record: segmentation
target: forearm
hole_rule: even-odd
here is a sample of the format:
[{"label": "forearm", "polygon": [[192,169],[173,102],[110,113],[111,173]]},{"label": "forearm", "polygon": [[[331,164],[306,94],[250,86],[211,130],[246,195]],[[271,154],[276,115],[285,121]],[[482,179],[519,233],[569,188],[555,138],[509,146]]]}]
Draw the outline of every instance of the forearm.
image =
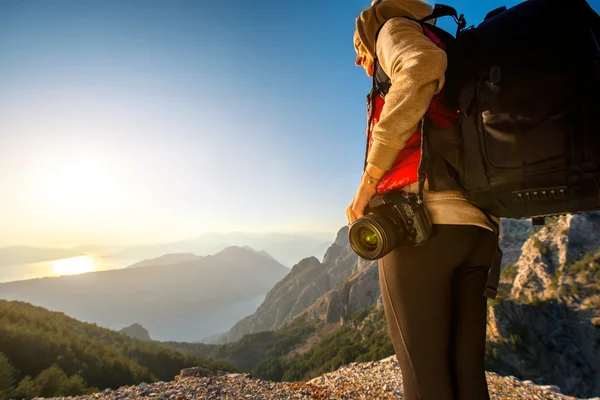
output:
[{"label": "forearm", "polygon": [[362,183],[369,185],[367,186],[372,186],[376,187],[379,182],[385,174],[387,170],[379,168],[372,164],[368,164],[363,174],[362,179]]}]

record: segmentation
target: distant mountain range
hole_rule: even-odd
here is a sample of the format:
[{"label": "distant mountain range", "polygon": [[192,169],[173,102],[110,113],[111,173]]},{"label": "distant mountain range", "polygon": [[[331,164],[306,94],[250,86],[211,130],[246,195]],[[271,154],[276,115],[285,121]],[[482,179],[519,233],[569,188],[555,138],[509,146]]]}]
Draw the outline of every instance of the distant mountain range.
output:
[{"label": "distant mountain range", "polygon": [[158,257],[150,259],[143,260],[134,264],[129,266],[128,268],[136,268],[154,266],[166,266],[181,263],[200,260],[204,257],[198,256],[191,253],[180,253],[178,254],[168,254]]},{"label": "distant mountain range", "polygon": [[192,253],[198,255],[213,254],[229,246],[247,246],[253,249],[264,251],[282,264],[290,268],[303,258],[314,256],[321,259],[331,242],[322,239],[293,234],[267,233],[263,234],[247,233],[206,233],[195,239],[164,244],[136,246],[128,248],[113,255],[127,259],[141,259],[158,257],[165,254]]},{"label": "distant mountain range", "polygon": [[[21,300],[53,310],[60,311],[80,320],[119,330],[136,322],[147,328],[154,339],[186,341],[208,336],[227,329],[240,319],[254,311],[271,287],[290,271],[267,254],[249,248],[229,247],[214,255],[198,258],[192,255],[165,256],[158,259],[145,261],[145,266],[54,278],[37,279],[0,284],[0,298],[8,300]],[[183,262],[171,263],[172,260],[191,259]],[[160,260],[167,261],[166,265],[160,265]]]},{"label": "distant mountain range", "polygon": [[[185,254],[204,256],[217,253],[230,246],[244,246],[264,252],[287,267],[290,268],[301,259],[312,256],[321,259],[331,242],[326,240],[323,234],[310,237],[298,234],[285,234],[273,233],[265,234],[243,233],[206,233],[195,239],[161,244],[133,246],[117,246],[89,245],[66,248],[40,248],[29,246],[16,246],[0,248],[0,282],[28,278],[19,278],[20,272],[26,265],[74,257],[84,255],[91,255],[112,260],[128,260],[132,264],[139,260],[153,259],[167,255],[175,262],[182,260],[187,260]],[[51,275],[36,272],[22,275],[26,277],[41,277]],[[6,277],[2,276],[2,267],[12,267],[12,271]],[[164,265],[171,262],[166,259],[160,262]],[[124,267],[128,264],[119,267]]]}]

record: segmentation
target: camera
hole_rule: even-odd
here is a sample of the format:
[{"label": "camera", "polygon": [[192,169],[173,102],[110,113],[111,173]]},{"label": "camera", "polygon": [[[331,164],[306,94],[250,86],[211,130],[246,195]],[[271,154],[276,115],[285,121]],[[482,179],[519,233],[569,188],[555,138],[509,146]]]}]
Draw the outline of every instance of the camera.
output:
[{"label": "camera", "polygon": [[386,193],[374,195],[365,210],[365,215],[352,223],[349,229],[349,243],[356,254],[365,260],[375,260],[381,258],[400,245],[411,246],[418,245],[430,237],[433,229],[431,220],[422,202],[416,194],[397,190],[393,190]]}]

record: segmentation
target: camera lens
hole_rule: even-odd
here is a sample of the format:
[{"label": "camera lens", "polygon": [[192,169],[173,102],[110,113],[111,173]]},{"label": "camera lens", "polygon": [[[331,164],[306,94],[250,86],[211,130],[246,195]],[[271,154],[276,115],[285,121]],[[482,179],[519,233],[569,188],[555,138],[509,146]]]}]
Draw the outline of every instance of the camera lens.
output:
[{"label": "camera lens", "polygon": [[376,231],[373,230],[367,227],[361,227],[359,233],[360,240],[364,245],[364,246],[370,248],[368,249],[374,250],[376,247],[379,239],[377,235]]},{"label": "camera lens", "polygon": [[357,220],[350,226],[349,233],[349,241],[352,248],[361,258],[369,260],[379,259],[391,251],[400,241],[404,233],[400,226],[394,224],[390,218],[377,214],[369,214]]}]

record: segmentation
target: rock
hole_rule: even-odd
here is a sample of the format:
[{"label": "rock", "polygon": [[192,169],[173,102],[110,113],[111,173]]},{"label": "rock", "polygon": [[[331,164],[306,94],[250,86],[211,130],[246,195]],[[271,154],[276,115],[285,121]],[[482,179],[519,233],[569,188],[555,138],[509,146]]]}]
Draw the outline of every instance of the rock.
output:
[{"label": "rock", "polygon": [[554,385],[544,385],[539,387],[543,390],[554,392],[557,393],[561,393],[561,391],[559,387]]},{"label": "rock", "polygon": [[144,390],[148,389],[149,385],[147,384],[149,383],[144,382],[140,383],[137,387],[140,389]]},{"label": "rock", "polygon": [[[581,259],[588,252],[597,252],[600,242],[600,212],[591,212],[577,215],[568,215],[559,217],[539,229],[530,231],[523,243],[520,254],[516,260],[518,271],[511,292],[511,297],[515,299],[526,299],[530,301],[536,296],[543,299],[551,297],[554,293],[552,281],[557,272],[562,273],[571,262]],[[562,278],[554,284],[559,286],[566,281]],[[512,243],[520,242],[513,238]]]},{"label": "rock", "polygon": [[180,375],[179,375],[181,378],[186,377],[213,377],[214,373],[210,370],[206,368],[202,367],[193,367],[191,368],[187,368],[180,371]]},{"label": "rock", "polygon": [[[377,261],[370,261],[358,271],[358,269],[340,285],[334,289],[329,291],[316,302],[297,316],[301,318],[304,317],[311,320],[323,320],[328,323],[337,322],[361,309],[377,303],[381,296],[378,274],[378,265]],[[356,260],[354,266],[358,266],[357,262]]]}]

